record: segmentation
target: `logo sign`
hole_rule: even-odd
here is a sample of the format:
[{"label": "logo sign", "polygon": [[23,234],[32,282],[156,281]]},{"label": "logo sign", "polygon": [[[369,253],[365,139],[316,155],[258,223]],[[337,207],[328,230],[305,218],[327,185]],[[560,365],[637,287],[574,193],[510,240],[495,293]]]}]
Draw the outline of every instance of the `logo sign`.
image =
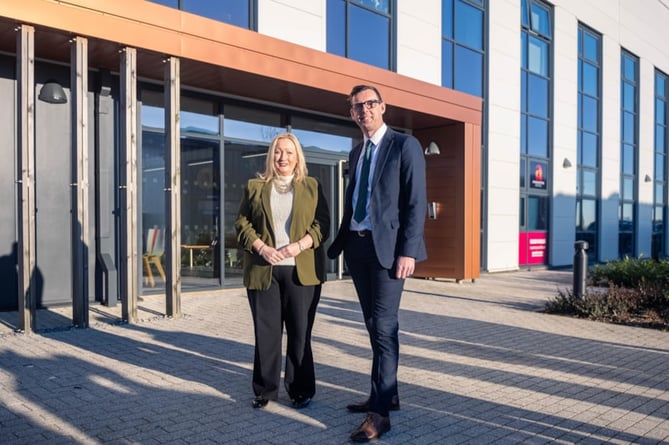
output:
[{"label": "logo sign", "polygon": [[531,188],[544,190],[547,188],[546,175],[547,171],[547,167],[546,163],[542,162],[534,162],[530,165],[532,165],[530,185]]}]

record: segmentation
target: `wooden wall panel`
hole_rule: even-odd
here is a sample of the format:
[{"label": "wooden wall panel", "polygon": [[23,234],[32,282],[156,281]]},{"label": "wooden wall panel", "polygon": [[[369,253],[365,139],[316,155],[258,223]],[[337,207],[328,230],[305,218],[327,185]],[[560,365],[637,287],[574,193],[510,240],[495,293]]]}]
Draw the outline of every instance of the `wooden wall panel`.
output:
[{"label": "wooden wall panel", "polygon": [[480,277],[480,135],[480,126],[460,123],[438,128],[413,132],[425,147],[431,142],[436,142],[442,152],[437,155],[426,155],[427,200],[436,203],[436,219],[426,219],[425,234],[429,259],[418,264],[414,276],[429,278],[474,279]]}]

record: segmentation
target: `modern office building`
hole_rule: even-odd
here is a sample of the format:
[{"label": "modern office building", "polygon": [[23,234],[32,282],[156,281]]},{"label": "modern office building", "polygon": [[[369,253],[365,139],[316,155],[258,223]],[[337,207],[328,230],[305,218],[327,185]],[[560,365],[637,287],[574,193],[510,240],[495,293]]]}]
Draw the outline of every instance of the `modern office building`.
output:
[{"label": "modern office building", "polygon": [[[0,218],[0,276],[7,284],[0,306],[28,312],[35,305],[72,304],[83,325],[87,301],[122,302],[130,320],[138,294],[165,291],[169,313],[178,313],[181,291],[240,286],[240,252],[235,243],[233,223],[244,182],[262,169],[268,143],[277,132],[294,131],[305,147],[310,174],[319,178],[328,196],[335,231],[346,181],[348,152],[360,139],[359,129],[351,122],[345,98],[352,85],[366,83],[378,86],[388,107],[385,119],[392,128],[414,134],[426,148],[429,212],[426,222],[429,260],[419,265],[416,276],[473,280],[484,272],[508,271],[526,267],[559,267],[571,265],[576,241],[586,240],[590,261],[604,261],[627,256],[667,256],[667,201],[669,69],[669,6],[665,0],[514,0],[114,0],[4,0],[0,5],[0,126],[1,130],[0,200],[5,210]],[[334,279],[346,271],[341,259],[327,265]]]}]

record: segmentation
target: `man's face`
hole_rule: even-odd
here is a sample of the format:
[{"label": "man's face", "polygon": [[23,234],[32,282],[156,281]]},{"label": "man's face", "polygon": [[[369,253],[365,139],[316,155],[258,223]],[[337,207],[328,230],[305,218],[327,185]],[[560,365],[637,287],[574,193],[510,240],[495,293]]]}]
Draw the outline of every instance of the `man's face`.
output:
[{"label": "man's face", "polygon": [[370,136],[383,125],[383,115],[386,108],[385,103],[381,102],[374,91],[370,89],[366,89],[361,91],[353,97],[351,102],[352,106],[350,111],[351,117],[366,135]]}]

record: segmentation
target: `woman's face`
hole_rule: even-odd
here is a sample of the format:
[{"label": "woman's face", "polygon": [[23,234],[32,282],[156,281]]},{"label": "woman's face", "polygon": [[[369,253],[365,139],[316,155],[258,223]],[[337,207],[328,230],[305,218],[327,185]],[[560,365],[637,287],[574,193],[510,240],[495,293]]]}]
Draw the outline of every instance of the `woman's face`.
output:
[{"label": "woman's face", "polygon": [[288,176],[293,174],[297,164],[298,159],[295,145],[289,138],[282,138],[278,140],[274,150],[274,167],[279,176]]}]

